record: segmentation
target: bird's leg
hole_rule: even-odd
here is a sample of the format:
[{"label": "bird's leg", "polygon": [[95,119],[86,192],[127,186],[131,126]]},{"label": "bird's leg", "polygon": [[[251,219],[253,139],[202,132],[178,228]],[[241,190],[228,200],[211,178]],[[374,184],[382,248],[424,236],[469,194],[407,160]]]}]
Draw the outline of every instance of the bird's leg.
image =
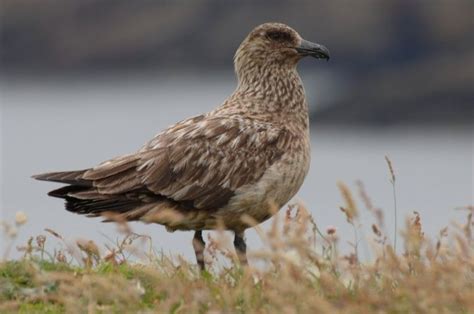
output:
[{"label": "bird's leg", "polygon": [[205,243],[202,236],[202,232],[201,230],[197,230],[194,235],[193,242],[192,240],[194,251],[195,251],[196,259],[200,269],[203,270],[205,269],[204,256]]},{"label": "bird's leg", "polygon": [[241,265],[247,265],[248,263],[246,253],[246,245],[244,237],[244,232],[235,232],[234,243],[233,241],[234,245],[237,255],[237,256]]}]

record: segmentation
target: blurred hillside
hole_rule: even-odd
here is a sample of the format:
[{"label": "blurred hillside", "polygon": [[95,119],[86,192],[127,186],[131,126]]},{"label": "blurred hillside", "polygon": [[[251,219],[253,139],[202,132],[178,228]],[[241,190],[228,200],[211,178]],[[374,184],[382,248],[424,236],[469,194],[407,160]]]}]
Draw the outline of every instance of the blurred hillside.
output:
[{"label": "blurred hillside", "polygon": [[3,76],[84,73],[156,70],[167,69],[185,71],[191,70],[211,74],[220,70],[230,70],[233,53],[243,38],[254,26],[267,21],[281,21],[294,27],[307,39],[325,44],[332,51],[330,64],[305,66],[304,70],[317,78],[305,82],[310,98],[319,89],[313,85],[327,79],[332,95],[323,98],[325,103],[314,112],[314,118],[321,122],[389,124],[411,122],[438,122],[470,123],[474,119],[474,41],[471,33],[474,28],[474,1],[467,0],[453,1],[341,1],[244,1],[238,2],[211,0],[203,1],[145,1],[87,0],[77,1],[43,0],[1,0],[1,41],[0,58]]}]

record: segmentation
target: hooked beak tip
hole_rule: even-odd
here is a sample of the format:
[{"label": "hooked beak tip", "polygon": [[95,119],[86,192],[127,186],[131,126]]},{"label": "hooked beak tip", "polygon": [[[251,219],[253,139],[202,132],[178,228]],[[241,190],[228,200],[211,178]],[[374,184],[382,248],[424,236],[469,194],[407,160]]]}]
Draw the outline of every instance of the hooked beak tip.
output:
[{"label": "hooked beak tip", "polygon": [[311,56],[318,59],[326,59],[326,61],[329,61],[330,57],[330,53],[328,49],[325,46],[307,41],[306,40],[302,40],[301,44],[297,47],[295,48],[301,56]]}]

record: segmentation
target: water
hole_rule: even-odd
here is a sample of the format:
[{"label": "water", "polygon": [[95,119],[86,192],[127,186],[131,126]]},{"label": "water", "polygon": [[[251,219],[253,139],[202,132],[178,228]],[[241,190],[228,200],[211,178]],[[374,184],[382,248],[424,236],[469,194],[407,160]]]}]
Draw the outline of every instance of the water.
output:
[{"label": "water", "polygon": [[[152,78],[131,77],[116,79],[68,79],[2,80],[1,85],[1,162],[1,204],[3,220],[12,220],[16,211],[24,211],[30,219],[20,231],[17,243],[23,243],[32,235],[41,234],[46,227],[57,231],[70,241],[80,238],[92,239],[100,243],[108,243],[106,236],[113,239],[118,235],[114,224],[103,224],[98,220],[72,214],[64,210],[60,200],[47,197],[45,193],[59,185],[31,180],[30,175],[43,172],[86,168],[111,157],[134,151],[161,129],[183,118],[209,110],[220,103],[234,88],[233,79],[229,76],[219,79],[203,76]],[[384,156],[389,155],[395,166],[399,217],[399,226],[403,226],[405,218],[415,210],[421,214],[425,234],[434,235],[453,220],[463,218],[463,214],[453,208],[473,204],[473,129],[458,127],[423,128],[403,127],[385,129],[312,128],[312,157],[311,170],[297,198],[307,205],[322,230],[331,225],[337,227],[343,244],[352,239],[352,232],[339,208],[343,203],[335,183],[342,181],[353,187],[356,180],[362,180],[375,206],[385,209],[388,232],[392,235],[394,225],[392,189]],[[155,225],[133,224],[135,232],[152,235],[156,249],[193,258],[191,243],[192,234],[188,232],[167,233],[163,227]],[[250,249],[261,246],[255,231],[251,230],[247,234]],[[368,231],[372,220],[359,201],[362,216],[361,223]]]}]

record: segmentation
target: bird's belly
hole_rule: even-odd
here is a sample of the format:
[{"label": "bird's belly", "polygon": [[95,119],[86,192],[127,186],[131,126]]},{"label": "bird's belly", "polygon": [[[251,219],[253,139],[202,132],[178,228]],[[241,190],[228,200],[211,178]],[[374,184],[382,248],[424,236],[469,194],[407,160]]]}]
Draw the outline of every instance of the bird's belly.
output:
[{"label": "bird's belly", "polygon": [[268,219],[274,214],[294,196],[300,188],[309,169],[309,153],[305,152],[301,154],[289,154],[271,166],[264,174],[257,183],[242,187],[236,191],[236,195],[232,198],[227,206],[217,212],[216,216],[224,222],[225,226],[231,229],[246,229],[248,220],[242,222],[242,218],[246,217],[255,222],[260,223]]}]

